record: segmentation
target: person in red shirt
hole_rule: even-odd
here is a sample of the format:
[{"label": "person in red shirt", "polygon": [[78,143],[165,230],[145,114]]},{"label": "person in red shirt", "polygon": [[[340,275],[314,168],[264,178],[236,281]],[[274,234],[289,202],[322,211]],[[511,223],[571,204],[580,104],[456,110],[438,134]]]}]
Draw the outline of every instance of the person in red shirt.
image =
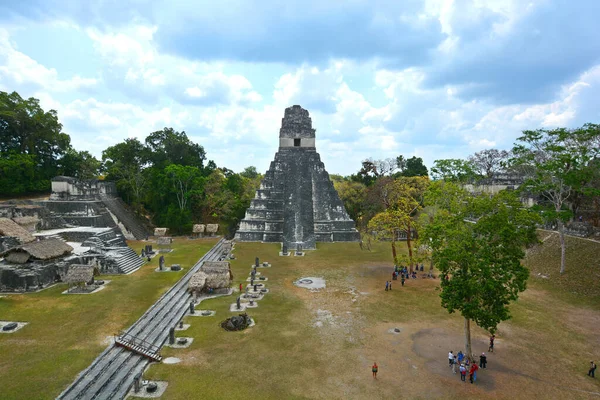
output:
[{"label": "person in red shirt", "polygon": [[373,378],[377,378],[378,367],[376,363],[377,362],[375,362],[372,367]]},{"label": "person in red shirt", "polygon": [[243,290],[243,285],[244,284],[240,283],[239,288],[240,292],[244,291]]},{"label": "person in red shirt", "polygon": [[479,368],[476,362],[473,362],[473,363],[470,369],[469,374],[470,383],[473,384],[476,379],[476,373]]}]

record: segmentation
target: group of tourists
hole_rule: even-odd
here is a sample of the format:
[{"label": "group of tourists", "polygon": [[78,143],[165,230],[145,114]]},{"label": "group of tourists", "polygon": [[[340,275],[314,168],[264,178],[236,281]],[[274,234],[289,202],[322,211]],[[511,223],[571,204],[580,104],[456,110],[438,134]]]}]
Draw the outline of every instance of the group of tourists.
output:
[{"label": "group of tourists", "polygon": [[[448,358],[449,366],[452,370],[454,374],[459,373],[461,380],[466,383],[466,377],[468,373],[470,383],[473,384],[477,378],[477,372],[480,368],[483,369],[487,368],[487,356],[483,351],[479,357],[479,363],[477,363],[475,355],[468,357],[460,350],[456,355],[451,350],[448,354]],[[488,350],[488,352],[493,352],[495,335],[491,335]]]},{"label": "group of tourists", "polygon": [[[398,280],[398,277],[400,277],[401,285],[404,286],[406,279],[417,279],[417,272],[419,269],[419,266],[417,265],[414,271],[410,272],[406,266],[394,266],[394,270],[392,273],[392,280]],[[386,281],[385,291],[391,290],[392,285],[392,281]],[[420,270],[423,271],[423,265],[421,263]]]}]

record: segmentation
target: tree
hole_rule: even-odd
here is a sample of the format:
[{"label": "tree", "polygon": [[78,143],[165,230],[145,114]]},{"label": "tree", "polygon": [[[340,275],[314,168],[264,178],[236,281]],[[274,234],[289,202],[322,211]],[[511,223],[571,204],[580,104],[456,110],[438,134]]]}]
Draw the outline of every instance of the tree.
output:
[{"label": "tree", "polygon": [[101,162],[95,158],[92,154],[87,151],[77,151],[70,147],[60,161],[60,169],[62,175],[71,176],[75,177],[79,179],[86,180],[97,178],[102,166]]},{"label": "tree", "polygon": [[361,183],[368,187],[375,183],[376,180],[381,176],[373,160],[367,159],[362,162],[362,166],[358,173],[350,176],[350,180]]},{"label": "tree", "polygon": [[434,180],[443,180],[457,182],[466,182],[475,176],[473,165],[468,161],[460,159],[442,159],[440,160],[435,160],[434,165],[431,169],[431,175]]},{"label": "tree", "polygon": [[40,107],[38,99],[32,98],[25,100],[16,92],[9,93],[0,91],[0,157],[5,158],[10,157],[14,162],[21,155],[27,155],[28,162],[34,162],[34,174],[30,177],[37,181],[29,185],[18,185],[24,190],[50,190],[50,178],[57,175],[59,168],[59,161],[70,148],[70,137],[62,131],[62,126],[58,121],[56,110],[45,111]]},{"label": "tree", "polygon": [[428,172],[427,168],[424,164],[422,158],[414,156],[405,160],[404,156],[400,155],[396,159],[397,168],[401,171],[396,175],[401,176],[409,177],[420,176],[428,176]]},{"label": "tree", "polygon": [[148,150],[137,138],[129,138],[124,141],[108,148],[102,152],[102,158],[107,175],[106,180],[117,180],[117,186],[122,194],[125,193],[133,198],[129,203],[133,203],[135,208],[139,207],[148,184],[149,180],[145,170],[147,168]]},{"label": "tree", "polygon": [[199,182],[200,172],[197,167],[177,165],[178,164],[171,164],[164,169],[165,173],[171,185],[173,191],[176,195],[178,208],[182,211],[188,209],[188,202],[192,192],[201,188],[201,183]]},{"label": "tree", "polygon": [[[503,192],[491,197],[485,195],[470,197],[454,184],[445,182],[441,185],[436,185],[427,195],[427,202],[441,211],[424,230],[423,236],[430,241],[434,263],[442,275],[441,284],[441,304],[449,313],[460,312],[464,319],[465,346],[468,357],[472,354],[470,328],[471,320],[490,332],[494,333],[499,323],[510,318],[508,305],[517,299],[519,293],[525,290],[529,271],[520,263],[525,255],[524,247],[536,242],[536,223],[539,219],[535,213],[522,207],[518,198],[512,192]],[[454,192],[459,194],[457,199],[447,200]]]},{"label": "tree", "polygon": [[468,161],[473,168],[476,174],[484,178],[490,179],[496,174],[504,170],[509,158],[509,152],[504,150],[488,149],[476,153],[469,157]]},{"label": "tree", "polygon": [[36,165],[35,156],[26,154],[21,154],[9,153],[7,154],[2,154],[0,158],[0,194],[3,196],[12,196],[30,192],[43,191],[50,182],[48,180],[36,179]]},{"label": "tree", "polygon": [[259,175],[255,166],[249,166],[244,169],[242,173],[240,173],[241,176],[250,179],[254,179],[258,177]]},{"label": "tree", "polygon": [[[165,128],[162,130],[151,133],[145,140],[146,145],[149,151],[147,154],[148,159],[153,167],[164,168],[171,164],[176,164],[184,166],[192,166],[203,169],[206,156],[204,148],[198,144],[191,142],[188,138],[185,132],[178,132],[171,128]],[[203,171],[204,176],[209,175]]]},{"label": "tree", "polygon": [[413,231],[417,231],[417,223],[415,218],[423,204],[423,196],[428,185],[429,181],[427,177],[403,177],[395,179],[389,179],[383,186],[381,192],[381,199],[385,207],[384,211],[377,214],[369,221],[369,229],[384,233],[387,237],[391,237],[392,252],[395,263],[399,263],[396,248],[396,236],[398,231],[404,231],[407,239],[408,257],[408,262],[412,271],[415,259],[413,254],[412,237]]},{"label": "tree", "polygon": [[334,186],[339,196],[343,203],[345,208],[349,215],[359,226],[362,218],[366,211],[366,204],[367,189],[365,185],[359,182],[340,180],[334,180]]},{"label": "tree", "polygon": [[575,192],[582,190],[593,176],[594,161],[599,157],[600,151],[598,147],[591,145],[600,135],[600,125],[587,124],[580,128],[570,130],[563,128],[559,128],[551,130],[541,129],[533,131],[524,131],[522,136],[518,138],[513,150],[514,156],[511,160],[512,165],[528,167],[532,172],[531,176],[524,182],[522,188],[531,192],[540,194],[549,203],[551,207],[544,207],[543,201],[539,208],[547,219],[554,220],[557,224],[561,245],[561,262],[560,273],[564,274],[566,267],[566,248],[564,227],[566,222],[571,218],[572,213],[568,208],[568,202]]}]

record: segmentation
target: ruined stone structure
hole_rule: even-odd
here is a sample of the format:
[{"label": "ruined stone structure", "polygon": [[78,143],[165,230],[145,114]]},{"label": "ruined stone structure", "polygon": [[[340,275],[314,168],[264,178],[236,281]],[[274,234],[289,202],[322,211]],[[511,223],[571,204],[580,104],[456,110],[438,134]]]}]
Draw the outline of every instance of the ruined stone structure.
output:
[{"label": "ruined stone structure", "polygon": [[52,194],[45,204],[46,208],[57,218],[57,224],[63,222],[72,226],[85,226],[118,228],[127,239],[146,239],[151,233],[147,226],[134,215],[117,195],[116,187],[114,182],[105,182],[97,180],[82,181],[71,177],[59,176],[52,179]]},{"label": "ruined stone structure", "polygon": [[359,241],[359,235],[354,223],[347,213],[315,148],[315,133],[308,111],[297,105],[286,109],[279,135],[279,149],[245,215],[236,234],[236,239],[242,241],[280,242],[292,249],[296,249],[299,244],[304,249],[315,249],[315,242]]},{"label": "ruined stone structure", "polygon": [[0,203],[0,291],[13,291],[20,292],[40,289],[56,282],[63,281],[68,274],[70,265],[89,264],[104,274],[131,273],[145,263],[125,242],[125,238],[146,238],[150,232],[127,208],[117,196],[114,183],[95,180],[81,181],[68,177],[57,177],[52,180],[52,194],[48,201],[13,201]]}]

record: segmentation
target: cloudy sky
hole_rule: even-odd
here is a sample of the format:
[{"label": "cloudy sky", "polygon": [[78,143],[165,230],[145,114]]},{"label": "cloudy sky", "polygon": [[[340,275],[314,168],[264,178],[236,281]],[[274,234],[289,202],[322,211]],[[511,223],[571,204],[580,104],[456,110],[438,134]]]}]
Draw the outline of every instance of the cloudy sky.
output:
[{"label": "cloudy sky", "polygon": [[55,108],[75,147],[100,156],[103,149],[128,137],[143,138],[149,133],[167,126],[186,131],[190,138],[204,146],[210,159],[239,172],[249,164],[266,171],[278,145],[278,131],[285,107],[298,103],[309,110],[317,133],[317,148],[330,173],[350,174],[359,169],[361,159],[419,155],[430,167],[435,159],[465,157],[484,148],[510,148],[521,130],[560,126],[575,127],[587,122],[600,123],[600,0],[305,0],[301,1],[241,0],[198,1],[188,0],[0,0],[0,89],[38,98],[45,109]]}]

